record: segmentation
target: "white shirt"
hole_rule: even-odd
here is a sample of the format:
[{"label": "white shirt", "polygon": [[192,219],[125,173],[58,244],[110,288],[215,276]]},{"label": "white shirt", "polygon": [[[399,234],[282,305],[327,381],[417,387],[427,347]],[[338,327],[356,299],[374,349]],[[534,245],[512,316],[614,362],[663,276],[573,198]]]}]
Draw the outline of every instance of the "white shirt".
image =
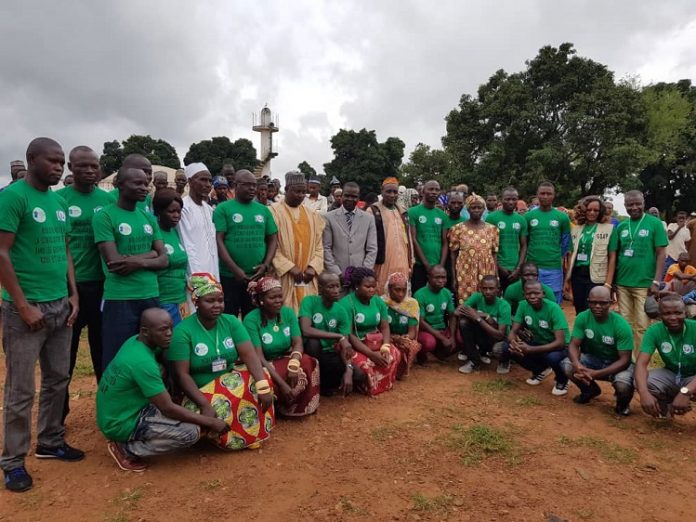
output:
[{"label": "white shirt", "polygon": [[207,202],[203,201],[201,205],[197,205],[189,195],[183,198],[184,206],[181,213],[181,219],[177,228],[179,233],[182,244],[188,255],[188,275],[200,272],[210,273],[219,281],[219,266],[215,228],[212,218],[213,210]]},{"label": "white shirt", "polygon": [[309,195],[305,196],[304,203],[305,207],[313,210],[319,212],[317,213],[323,214],[328,211],[328,201],[326,196],[319,194],[316,200],[309,197]]},{"label": "white shirt", "polygon": [[[673,236],[665,250],[667,256],[671,257],[672,259],[676,261],[680,253],[688,251],[687,250],[685,243],[691,239],[691,234],[688,228],[685,225],[678,233]],[[667,227],[667,231],[675,231],[678,227],[678,223],[670,223]]]}]

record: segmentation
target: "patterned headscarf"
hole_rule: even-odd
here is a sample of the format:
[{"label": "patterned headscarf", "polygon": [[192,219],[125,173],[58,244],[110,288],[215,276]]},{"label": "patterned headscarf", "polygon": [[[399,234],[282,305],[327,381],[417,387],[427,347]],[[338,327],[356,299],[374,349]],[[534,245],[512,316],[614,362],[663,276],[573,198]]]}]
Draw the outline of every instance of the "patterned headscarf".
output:
[{"label": "patterned headscarf", "polygon": [[208,273],[193,273],[190,277],[188,283],[188,288],[191,293],[192,301],[196,304],[199,298],[213,293],[222,292],[222,285],[216,280],[214,276]]},{"label": "patterned headscarf", "polygon": [[266,293],[275,288],[281,288],[281,282],[274,277],[266,276],[255,281],[251,281],[248,285],[247,290],[251,297],[253,302],[258,305],[258,297],[261,295]]},{"label": "patterned headscarf", "polygon": [[382,187],[389,184],[394,184],[398,186],[398,179],[395,177],[387,177],[382,183]]},{"label": "patterned headscarf", "polygon": [[465,205],[468,209],[473,203],[478,202],[485,206],[485,199],[477,194],[472,192],[467,198],[465,202]]},{"label": "patterned headscarf", "polygon": [[419,306],[417,301],[412,297],[406,296],[402,302],[397,302],[392,299],[390,295],[390,285],[395,284],[404,284],[408,285],[409,281],[408,277],[403,272],[396,272],[389,275],[387,283],[385,286],[385,293],[382,297],[382,299],[388,307],[400,314],[419,321]]}]

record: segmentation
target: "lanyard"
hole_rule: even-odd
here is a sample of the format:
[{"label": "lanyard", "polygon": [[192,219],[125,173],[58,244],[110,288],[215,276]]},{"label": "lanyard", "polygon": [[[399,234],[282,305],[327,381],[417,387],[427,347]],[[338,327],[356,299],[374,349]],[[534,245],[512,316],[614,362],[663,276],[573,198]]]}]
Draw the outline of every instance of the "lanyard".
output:
[{"label": "lanyard", "polygon": [[597,222],[591,227],[589,229],[585,227],[579,239],[580,244],[578,249],[584,251],[584,247],[589,238],[590,242],[594,237],[597,227]]},{"label": "lanyard", "polygon": [[[215,330],[215,339],[214,337],[215,347],[216,353],[218,357],[220,356],[219,341],[219,331],[217,322],[216,321]],[[202,329],[207,335],[212,342],[213,338],[209,331],[204,327],[198,318],[197,316],[196,319],[198,323]]]},{"label": "lanyard", "polygon": [[672,335],[666,327],[665,328],[670,339],[673,349],[679,351],[678,368],[678,372],[676,378],[678,384],[681,379],[682,356],[683,354],[683,344],[686,327],[684,324],[681,334],[679,338],[680,343],[678,345],[677,342]]},{"label": "lanyard", "polygon": [[[629,248],[631,248],[633,244],[634,238],[634,230],[632,230],[631,223],[632,220],[629,220],[628,227],[629,237],[630,241]],[[638,232],[643,221],[645,217],[645,213],[644,212],[636,227],[635,232]]]}]

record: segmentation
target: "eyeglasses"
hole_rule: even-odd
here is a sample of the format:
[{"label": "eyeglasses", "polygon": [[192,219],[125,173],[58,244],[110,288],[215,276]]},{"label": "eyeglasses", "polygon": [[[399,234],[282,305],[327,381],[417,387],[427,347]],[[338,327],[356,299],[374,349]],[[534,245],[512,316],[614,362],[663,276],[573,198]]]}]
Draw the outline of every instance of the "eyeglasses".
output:
[{"label": "eyeglasses", "polygon": [[611,301],[603,301],[589,300],[587,301],[588,305],[592,305],[607,306],[611,304]]}]

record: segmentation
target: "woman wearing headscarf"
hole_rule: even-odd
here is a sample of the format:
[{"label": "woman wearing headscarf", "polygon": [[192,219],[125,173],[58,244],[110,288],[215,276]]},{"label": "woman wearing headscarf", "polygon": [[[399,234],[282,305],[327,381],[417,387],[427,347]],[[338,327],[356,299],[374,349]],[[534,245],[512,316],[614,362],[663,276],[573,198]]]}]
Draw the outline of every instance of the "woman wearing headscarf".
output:
[{"label": "woman wearing headscarf", "polygon": [[257,281],[249,282],[249,292],[256,307],[244,319],[244,325],[263,365],[271,375],[278,398],[277,408],[279,413],[285,416],[296,417],[309,415],[315,412],[319,406],[320,386],[318,363],[315,359],[304,353],[302,337],[298,319],[293,309],[283,305],[283,295],[280,281],[272,277],[263,277]]},{"label": "woman wearing headscarf", "polygon": [[403,272],[396,272],[389,275],[382,299],[388,307],[388,319],[391,343],[401,352],[401,360],[396,373],[397,380],[408,376],[412,365],[421,348],[421,344],[417,341],[419,318],[419,303],[412,297],[408,296],[408,288],[409,278]]},{"label": "woman wearing headscarf", "polygon": [[478,289],[479,283],[484,276],[497,274],[496,257],[499,245],[499,232],[496,226],[486,223],[481,219],[485,208],[485,200],[473,192],[466,200],[466,206],[470,216],[468,220],[457,224],[449,230],[449,245],[454,273],[452,277],[457,294],[458,304],[462,304]]},{"label": "woman wearing headscarf", "polygon": [[[204,415],[217,417],[230,424],[231,430],[215,440],[217,446],[226,449],[256,448],[261,441],[267,439],[275,422],[270,375],[265,372],[242,323],[234,316],[223,314],[224,302],[222,287],[210,273],[193,273],[189,281],[189,288],[196,312],[182,321],[175,329],[167,356],[172,361],[176,377],[185,397],[183,405]],[[235,366],[239,358],[243,364]]]}]

